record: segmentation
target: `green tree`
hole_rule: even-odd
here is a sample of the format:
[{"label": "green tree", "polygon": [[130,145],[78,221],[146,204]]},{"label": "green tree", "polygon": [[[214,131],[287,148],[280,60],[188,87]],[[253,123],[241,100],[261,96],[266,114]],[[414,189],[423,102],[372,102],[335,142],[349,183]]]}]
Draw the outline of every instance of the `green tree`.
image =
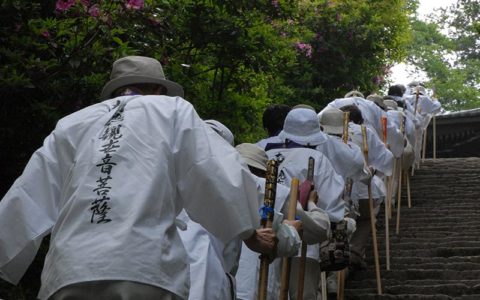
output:
[{"label": "green tree", "polygon": [[412,23],[414,38],[409,50],[409,57],[408,61],[419,69],[425,71],[430,80],[425,84],[435,90],[436,96],[446,110],[458,110],[480,107],[480,51],[479,45],[480,27],[479,23],[480,5],[477,1],[459,0],[452,7],[441,9],[426,22],[413,18]]}]

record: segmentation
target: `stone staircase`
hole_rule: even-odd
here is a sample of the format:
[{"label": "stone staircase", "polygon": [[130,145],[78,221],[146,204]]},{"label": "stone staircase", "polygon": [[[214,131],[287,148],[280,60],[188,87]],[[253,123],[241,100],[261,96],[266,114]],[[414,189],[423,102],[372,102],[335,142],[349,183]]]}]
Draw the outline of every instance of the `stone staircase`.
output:
[{"label": "stone staircase", "polygon": [[445,300],[449,299],[480,300],[480,158],[450,158],[446,159],[426,160],[411,178],[411,186],[412,208],[407,208],[406,189],[402,190],[402,201],[400,233],[397,237],[395,233],[396,212],[394,209],[390,223],[390,248],[391,266],[390,271],[386,271],[385,260],[385,222],[383,214],[379,215],[377,237],[378,237],[383,293],[382,297],[377,295],[373,254],[371,247],[367,251],[368,270],[353,273],[346,283],[345,297],[352,300],[387,299],[426,299]]}]

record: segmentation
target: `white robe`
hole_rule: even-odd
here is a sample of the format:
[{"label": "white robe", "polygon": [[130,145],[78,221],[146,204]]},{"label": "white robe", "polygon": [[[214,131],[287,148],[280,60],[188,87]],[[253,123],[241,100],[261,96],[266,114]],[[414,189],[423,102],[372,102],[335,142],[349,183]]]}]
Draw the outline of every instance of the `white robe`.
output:
[{"label": "white robe", "polygon": [[190,300],[202,300],[206,299],[219,300],[223,300],[232,299],[232,287],[229,276],[228,275],[237,264],[238,257],[240,254],[242,240],[236,239],[230,241],[228,247],[217,238],[210,233],[201,225],[190,219],[184,209],[177,218],[184,222],[186,226],[185,230],[179,229],[178,232],[182,240],[184,246],[190,259],[190,292],[188,298]]},{"label": "white robe", "polygon": [[[275,157],[283,161],[279,164],[279,172],[278,183],[290,187],[291,181],[293,177],[298,178],[300,183],[306,180],[308,168],[308,161],[309,157],[315,158],[314,177],[314,183],[318,196],[317,206],[327,213],[331,222],[338,222],[344,218],[345,212],[345,203],[342,197],[344,189],[344,181],[342,177],[336,173],[331,163],[326,156],[317,150],[306,148],[294,148],[290,149],[273,149],[266,152],[270,159]],[[307,246],[307,257],[319,260],[319,244]]]},{"label": "white robe", "polygon": [[256,181],[234,148],[208,127],[199,117],[190,103],[178,97],[154,96],[128,96],[108,100],[83,109],[60,120],[55,129],[45,140],[43,146],[34,153],[22,174],[0,202],[0,268],[2,278],[14,283],[18,282],[33,259],[43,236],[51,232],[50,248],[45,261],[39,298],[45,299],[64,286],[75,283],[94,280],[127,280],[158,286],[184,298],[188,295],[188,265],[187,256],[174,224],[176,216],[184,207],[193,220],[199,223],[225,243],[237,237],[244,239],[250,236],[258,225]]},{"label": "white robe", "polygon": [[344,181],[348,178],[350,178],[355,181],[367,182],[370,176],[365,166],[363,155],[359,147],[355,144],[344,144],[340,137],[327,135],[326,141],[316,146],[316,149],[325,155],[329,160],[337,173],[343,177]]},{"label": "white robe", "polygon": [[[374,167],[377,171],[382,173],[382,175],[391,176],[393,171],[394,158],[392,153],[388,150],[378,136],[370,128],[366,127],[368,150],[368,165]],[[352,140],[355,143],[363,149],[363,138],[361,128],[361,126],[350,122],[349,125],[349,136]],[[367,185],[360,182],[354,182],[352,193],[352,200],[364,199],[368,199],[368,192]],[[374,179],[378,176],[375,176],[372,181],[372,197],[376,198],[385,197],[385,188],[382,180]]]}]

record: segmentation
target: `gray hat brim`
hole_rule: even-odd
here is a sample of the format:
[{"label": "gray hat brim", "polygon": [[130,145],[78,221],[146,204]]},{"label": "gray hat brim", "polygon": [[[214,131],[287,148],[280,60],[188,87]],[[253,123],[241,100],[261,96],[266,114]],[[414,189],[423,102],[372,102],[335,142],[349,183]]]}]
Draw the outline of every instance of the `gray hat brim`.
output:
[{"label": "gray hat brim", "polygon": [[158,84],[164,86],[167,90],[167,96],[175,96],[184,97],[184,91],[181,85],[171,81],[162,79],[145,76],[125,76],[123,77],[116,78],[106,83],[102,91],[100,98],[101,101],[111,98],[113,92],[119,88],[128,85],[132,84],[149,83]]}]

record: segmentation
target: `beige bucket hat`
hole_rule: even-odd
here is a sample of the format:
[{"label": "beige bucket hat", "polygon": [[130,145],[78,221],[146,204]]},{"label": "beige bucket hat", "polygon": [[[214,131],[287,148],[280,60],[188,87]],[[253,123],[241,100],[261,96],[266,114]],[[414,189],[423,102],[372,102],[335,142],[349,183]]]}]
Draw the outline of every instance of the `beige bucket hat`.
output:
[{"label": "beige bucket hat", "polygon": [[265,171],[267,170],[266,165],[267,165],[268,157],[263,149],[254,144],[248,143],[242,143],[235,147],[247,164],[252,167]]},{"label": "beige bucket hat", "polygon": [[141,56],[128,56],[117,60],[113,64],[110,81],[105,84],[100,97],[101,100],[105,100],[110,98],[112,93],[119,88],[131,84],[150,83],[162,85],[167,89],[167,96],[177,96],[184,97],[184,92],[182,86],[172,81],[166,79],[161,65],[159,61],[153,58]]},{"label": "beige bucket hat", "polygon": [[321,127],[322,127],[324,132],[328,134],[343,134],[343,117],[344,113],[340,109],[331,107],[326,109],[319,115],[319,119]]}]

